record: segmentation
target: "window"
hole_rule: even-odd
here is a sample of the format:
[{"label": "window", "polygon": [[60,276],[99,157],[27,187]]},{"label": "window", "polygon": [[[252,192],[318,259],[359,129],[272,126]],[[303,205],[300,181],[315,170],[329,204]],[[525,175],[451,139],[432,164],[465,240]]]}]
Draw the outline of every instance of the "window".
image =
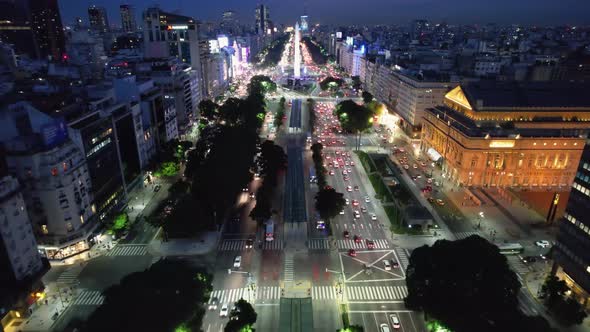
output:
[{"label": "window", "polygon": [[47,226],[46,224],[42,224],[41,226],[41,230],[43,234],[47,235],[49,233],[48,230]]}]

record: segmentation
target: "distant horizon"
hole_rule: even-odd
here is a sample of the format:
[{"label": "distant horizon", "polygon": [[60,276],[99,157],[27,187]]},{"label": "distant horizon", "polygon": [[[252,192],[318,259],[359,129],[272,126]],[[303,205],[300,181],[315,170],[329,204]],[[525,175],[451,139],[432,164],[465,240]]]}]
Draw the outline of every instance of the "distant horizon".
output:
[{"label": "distant horizon", "polygon": [[[448,0],[444,1],[436,0],[364,0],[361,13],[355,8],[359,6],[359,0],[307,0],[306,12],[312,24],[343,26],[360,25],[364,26],[387,25],[407,26],[413,19],[425,19],[436,23],[443,22],[454,25],[484,25],[493,23],[504,26],[515,24],[525,26],[590,26],[590,1],[566,0],[557,1],[551,0],[496,0],[493,5],[487,4],[485,0]],[[253,26],[255,7],[259,0],[226,0],[213,3],[209,2],[199,4],[188,0],[174,0],[158,7],[166,11],[179,13],[204,22],[220,22],[223,11],[233,10],[241,25]],[[157,4],[153,2],[144,2],[140,0],[79,0],[59,0],[61,14],[64,24],[73,24],[75,17],[81,17],[84,23],[88,23],[88,7],[93,5],[106,7],[110,26],[121,26],[119,10],[119,4],[128,4],[134,6],[136,18],[140,24],[142,11]],[[262,1],[269,7],[271,21],[280,24],[293,25],[298,17],[304,14],[303,1],[273,0]],[[292,17],[288,13],[301,13]]]}]

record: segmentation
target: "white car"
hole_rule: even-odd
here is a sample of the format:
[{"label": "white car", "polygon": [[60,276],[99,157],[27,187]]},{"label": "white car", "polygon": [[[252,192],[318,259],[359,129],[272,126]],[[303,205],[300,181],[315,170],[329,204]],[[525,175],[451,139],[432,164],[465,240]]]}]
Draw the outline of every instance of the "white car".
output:
[{"label": "white car", "polygon": [[377,218],[376,214],[372,213],[371,216],[371,220],[376,221],[377,219]]},{"label": "white car", "polygon": [[389,260],[385,259],[387,260],[383,260],[385,270],[388,271],[392,270],[391,269],[391,262],[390,264]]},{"label": "white car", "polygon": [[351,204],[350,203],[349,199],[345,199],[345,204],[347,205]]},{"label": "white car", "polygon": [[540,241],[536,241],[535,244],[536,245],[542,248],[546,248],[550,246],[551,245],[549,241],[547,240],[538,240]]},{"label": "white car", "polygon": [[233,266],[235,267],[233,268],[240,268],[241,266],[241,256],[236,256],[234,260]]},{"label": "white car", "polygon": [[398,316],[396,315],[398,314],[390,314],[390,318],[392,325],[394,329],[398,329],[401,328],[401,324]]},{"label": "white car", "polygon": [[223,304],[220,310],[220,317],[227,317],[228,315],[228,304]]},{"label": "white car", "polygon": [[366,203],[369,203],[370,201],[370,197],[369,196],[365,196],[365,198],[364,198]]},{"label": "white car", "polygon": [[341,210],[339,214],[342,215],[344,215],[345,214],[344,210]]},{"label": "white car", "polygon": [[390,332],[390,328],[389,328],[388,324],[384,324],[386,323],[380,325],[380,332]]}]

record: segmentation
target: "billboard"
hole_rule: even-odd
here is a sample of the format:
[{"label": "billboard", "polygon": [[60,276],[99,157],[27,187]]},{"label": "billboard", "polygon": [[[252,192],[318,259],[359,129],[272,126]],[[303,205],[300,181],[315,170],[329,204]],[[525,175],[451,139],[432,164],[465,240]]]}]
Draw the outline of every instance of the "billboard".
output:
[{"label": "billboard", "polygon": [[336,32],[336,38],[338,39],[342,39],[342,32]]},{"label": "billboard", "polygon": [[41,127],[41,133],[43,141],[45,148],[51,148],[56,146],[64,142],[68,137],[67,128],[64,119],[60,118],[61,119],[53,119],[53,122],[48,123],[42,126]]}]

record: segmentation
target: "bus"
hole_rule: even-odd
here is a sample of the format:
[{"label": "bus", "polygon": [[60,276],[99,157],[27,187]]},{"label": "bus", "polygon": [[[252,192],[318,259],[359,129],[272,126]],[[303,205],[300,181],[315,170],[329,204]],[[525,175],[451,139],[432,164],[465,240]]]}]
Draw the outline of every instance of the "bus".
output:
[{"label": "bus", "polygon": [[499,244],[497,243],[496,245],[499,249],[500,253],[506,255],[513,255],[522,253],[524,250],[523,246],[518,243],[503,243]]},{"label": "bus", "polygon": [[309,170],[310,177],[309,181],[311,182],[309,183],[313,183],[316,182],[316,178],[315,171],[314,167],[310,167],[310,172]]},{"label": "bus", "polygon": [[265,240],[268,242],[270,242],[274,240],[274,223],[272,220],[268,220],[265,227]]}]

